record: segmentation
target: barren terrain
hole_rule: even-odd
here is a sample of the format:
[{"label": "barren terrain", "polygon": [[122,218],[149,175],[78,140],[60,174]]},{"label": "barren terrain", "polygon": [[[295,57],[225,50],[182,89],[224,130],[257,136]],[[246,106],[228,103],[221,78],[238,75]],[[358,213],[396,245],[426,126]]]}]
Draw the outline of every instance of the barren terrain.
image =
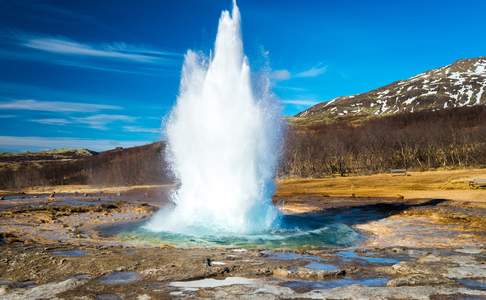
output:
[{"label": "barren terrain", "polygon": [[146,299],[183,298],[251,298],[400,299],[485,299],[486,262],[485,257],[486,227],[485,190],[470,188],[467,182],[470,178],[484,177],[485,170],[477,169],[412,173],[407,176],[380,175],[315,179],[288,179],[279,181],[275,202],[284,213],[339,219],[363,235],[362,242],[350,247],[292,248],[263,249],[258,247],[215,247],[183,248],[161,242],[126,239],[101,228],[143,221],[167,201],[172,185],[123,187],[69,186],[42,188],[31,188],[6,195],[0,202],[0,271],[0,299]]}]

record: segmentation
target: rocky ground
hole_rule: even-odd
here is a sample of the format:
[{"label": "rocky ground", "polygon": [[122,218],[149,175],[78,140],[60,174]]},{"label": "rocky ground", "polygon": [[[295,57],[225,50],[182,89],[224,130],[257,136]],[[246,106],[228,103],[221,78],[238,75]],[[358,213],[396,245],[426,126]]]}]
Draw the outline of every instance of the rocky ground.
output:
[{"label": "rocky ground", "polygon": [[[415,200],[391,198],[327,197],[316,195],[294,195],[277,199],[280,208],[287,213],[313,213],[322,210],[331,215],[346,215],[352,226],[367,236],[360,244],[349,248],[330,247],[319,249],[268,249],[224,247],[187,249],[153,243],[145,244],[124,240],[103,233],[100,229],[105,225],[143,220],[156,211],[166,190],[139,190],[135,192],[109,193],[21,194],[4,197],[0,202],[0,299],[154,299],[177,298],[324,299],[486,299],[486,210],[475,203],[425,199]],[[366,214],[378,210],[383,214]]]}]

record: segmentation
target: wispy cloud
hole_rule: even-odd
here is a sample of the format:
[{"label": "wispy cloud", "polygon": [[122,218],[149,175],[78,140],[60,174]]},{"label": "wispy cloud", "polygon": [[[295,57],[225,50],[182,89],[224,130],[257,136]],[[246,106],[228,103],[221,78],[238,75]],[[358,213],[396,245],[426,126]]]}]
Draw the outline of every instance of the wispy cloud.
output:
[{"label": "wispy cloud", "polygon": [[167,73],[179,68],[182,61],[182,54],[163,50],[143,45],[135,45],[123,42],[101,43],[97,43],[81,42],[61,36],[56,36],[38,35],[20,32],[8,33],[0,33],[3,42],[6,46],[0,52],[0,57],[9,59],[26,60],[72,67],[83,68],[91,70],[132,74],[138,74],[154,76]]},{"label": "wispy cloud", "polygon": [[82,59],[76,59],[79,57],[71,57],[59,56],[50,54],[25,52],[10,50],[6,50],[0,49],[0,58],[6,58],[10,60],[14,59],[17,60],[37,62],[47,63],[76,68],[114,73],[131,74],[150,76],[157,76],[161,74],[166,74],[172,72],[175,74],[175,70],[161,66],[157,68],[143,68],[130,65],[130,67],[126,67],[121,64],[110,64],[98,61],[89,61]]},{"label": "wispy cloud", "polygon": [[1,114],[0,117],[0,119],[4,119],[15,118],[16,116],[17,115],[7,114]]},{"label": "wispy cloud", "polygon": [[273,71],[270,75],[271,79],[278,81],[288,80],[294,78],[308,78],[317,77],[326,73],[327,71],[327,67],[326,65],[318,64],[308,69],[295,73],[293,73],[286,69],[282,69]]},{"label": "wispy cloud", "polygon": [[134,122],[137,118],[131,116],[125,115],[120,115],[100,114],[96,114],[98,115],[93,115],[85,117],[77,117],[72,119],[75,123],[85,124],[94,129],[104,130],[108,129],[107,125],[114,122]]},{"label": "wispy cloud", "polygon": [[288,100],[281,100],[282,103],[286,104],[302,106],[311,106],[319,103],[320,102],[315,100],[309,99],[292,99]]},{"label": "wispy cloud", "polygon": [[306,78],[317,77],[327,72],[327,66],[323,65],[318,65],[303,71],[296,74],[295,77],[300,78]]},{"label": "wispy cloud", "polygon": [[282,90],[285,90],[299,92],[304,92],[309,91],[305,88],[301,87],[288,86],[282,85],[278,85],[274,87],[274,88]]},{"label": "wispy cloud", "polygon": [[172,60],[166,57],[179,56],[175,53],[159,51],[145,48],[124,43],[94,45],[86,44],[64,38],[50,37],[23,37],[20,42],[22,46],[42,51],[67,55],[72,55],[113,59],[144,63],[157,64],[170,62],[168,61]]},{"label": "wispy cloud", "polygon": [[32,119],[29,121],[36,123],[48,125],[65,125],[73,123],[70,120],[62,118],[43,118],[41,119]]},{"label": "wispy cloud", "polygon": [[277,70],[273,71],[270,75],[271,78],[277,80],[287,80],[291,78],[291,74],[289,71],[285,69],[280,69],[282,70]]},{"label": "wispy cloud", "polygon": [[69,138],[71,137],[50,137],[28,136],[24,137],[20,136],[0,136],[0,147],[11,149],[25,150],[34,149],[41,149],[43,150],[59,148],[88,148],[97,151],[102,151],[115,148],[116,147],[132,147],[150,143],[151,141],[142,140],[128,141],[121,140],[101,139]]},{"label": "wispy cloud", "polygon": [[102,110],[117,110],[122,108],[120,106],[101,104],[88,103],[74,102],[52,101],[43,101],[31,99],[27,99],[25,100],[16,100],[5,102],[0,102],[0,110],[26,110],[37,111],[60,112],[96,112]]},{"label": "wispy cloud", "polygon": [[137,126],[124,126],[123,128],[125,132],[142,133],[152,133],[159,134],[161,133],[161,129],[159,128],[148,128]]},{"label": "wispy cloud", "polygon": [[[91,128],[101,130],[107,130],[109,124],[116,122],[134,122],[138,118],[126,115],[121,115],[113,114],[115,115],[105,114],[97,114],[95,115],[80,117],[54,118],[48,118],[30,119],[29,121],[36,123],[47,125],[59,126],[71,124],[74,125],[85,125]],[[148,133],[158,133],[161,131],[155,128],[147,128],[136,126],[124,126],[123,130],[127,132]]]}]

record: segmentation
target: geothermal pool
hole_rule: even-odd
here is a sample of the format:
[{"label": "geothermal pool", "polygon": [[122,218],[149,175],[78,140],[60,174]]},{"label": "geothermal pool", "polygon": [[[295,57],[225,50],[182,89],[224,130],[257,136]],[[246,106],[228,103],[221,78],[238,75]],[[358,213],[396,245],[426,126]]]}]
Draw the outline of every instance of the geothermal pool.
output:
[{"label": "geothermal pool", "polygon": [[245,57],[240,25],[241,17],[237,4],[234,0],[232,11],[223,11],[220,18],[213,52],[208,56],[190,50],[186,54],[182,71],[179,95],[165,125],[167,139],[166,158],[178,183],[176,190],[170,195],[170,204],[163,207],[150,219],[142,223],[128,225],[124,230],[114,229],[119,238],[173,244],[180,246],[222,246],[295,247],[349,246],[360,240],[362,236],[349,225],[332,215],[286,215],[281,213],[272,201],[276,171],[281,152],[284,127],[279,105],[271,91],[269,78],[263,74],[258,76],[251,72],[249,60]]},{"label": "geothermal pool", "polygon": [[146,228],[147,220],[122,224],[113,224],[98,228],[102,235],[108,236],[132,243],[153,244],[168,244],[179,247],[227,247],[264,248],[273,249],[277,248],[302,249],[334,247],[344,247],[353,246],[365,240],[365,236],[353,227],[353,225],[375,219],[383,219],[391,213],[378,208],[347,208],[345,209],[336,209],[330,212],[299,214],[281,214],[280,227],[259,232],[239,234],[223,232],[219,233],[213,232],[193,234],[185,234],[166,231],[155,232]]},{"label": "geothermal pool", "polygon": [[287,216],[282,218],[282,222],[279,228],[264,231],[245,234],[234,234],[224,233],[218,234],[213,232],[206,234],[199,234],[195,235],[176,233],[168,231],[155,232],[147,229],[143,226],[145,222],[111,226],[100,231],[106,235],[116,235],[117,238],[122,240],[143,243],[158,243],[169,244],[181,247],[200,247],[209,246],[248,247],[281,248],[306,248],[340,246],[350,246],[361,240],[362,236],[356,231],[348,225],[340,223],[330,223],[323,220],[321,221],[314,220],[304,217]]}]

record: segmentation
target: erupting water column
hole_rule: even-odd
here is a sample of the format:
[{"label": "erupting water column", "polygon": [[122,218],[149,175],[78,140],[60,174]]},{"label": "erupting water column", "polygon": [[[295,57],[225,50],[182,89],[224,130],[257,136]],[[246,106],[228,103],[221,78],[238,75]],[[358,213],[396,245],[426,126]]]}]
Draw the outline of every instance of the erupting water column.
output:
[{"label": "erupting water column", "polygon": [[213,56],[207,60],[192,51],[187,51],[183,68],[179,96],[166,124],[167,142],[167,159],[180,185],[172,197],[175,206],[169,209],[163,209],[156,214],[144,228],[153,231],[165,231],[192,235],[239,234],[261,232],[269,229],[277,223],[279,214],[270,199],[274,190],[273,182],[280,151],[282,128],[279,108],[269,95],[268,88],[257,94],[252,87],[249,64],[244,54],[240,30],[240,12],[234,1],[231,15],[228,11],[223,11],[220,18]]}]

